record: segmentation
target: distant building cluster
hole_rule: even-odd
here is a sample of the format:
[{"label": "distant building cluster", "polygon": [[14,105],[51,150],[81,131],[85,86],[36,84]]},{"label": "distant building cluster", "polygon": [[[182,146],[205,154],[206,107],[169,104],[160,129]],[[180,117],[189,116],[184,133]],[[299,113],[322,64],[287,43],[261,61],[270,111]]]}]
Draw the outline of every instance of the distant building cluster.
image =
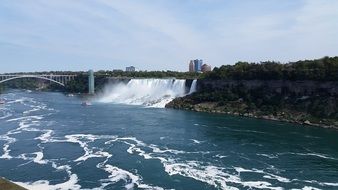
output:
[{"label": "distant building cluster", "polygon": [[189,72],[207,72],[211,71],[211,66],[207,64],[203,64],[203,60],[195,59],[196,60],[191,60],[189,64]]},{"label": "distant building cluster", "polygon": [[133,66],[129,66],[131,67],[126,67],[126,72],[135,72],[136,70],[137,69]]}]

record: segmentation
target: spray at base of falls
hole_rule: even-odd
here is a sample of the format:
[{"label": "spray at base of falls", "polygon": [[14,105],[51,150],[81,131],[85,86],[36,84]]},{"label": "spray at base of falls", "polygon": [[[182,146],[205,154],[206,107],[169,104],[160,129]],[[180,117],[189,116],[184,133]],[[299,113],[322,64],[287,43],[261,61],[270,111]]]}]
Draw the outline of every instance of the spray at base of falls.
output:
[{"label": "spray at base of falls", "polygon": [[196,84],[190,88],[195,88],[190,90],[186,88],[186,80],[176,79],[131,79],[128,83],[124,83],[112,84],[106,86],[102,94],[98,96],[97,101],[103,103],[114,103],[134,105],[142,105],[150,107],[164,108],[166,104],[173,100],[175,98],[184,96],[196,89]]}]

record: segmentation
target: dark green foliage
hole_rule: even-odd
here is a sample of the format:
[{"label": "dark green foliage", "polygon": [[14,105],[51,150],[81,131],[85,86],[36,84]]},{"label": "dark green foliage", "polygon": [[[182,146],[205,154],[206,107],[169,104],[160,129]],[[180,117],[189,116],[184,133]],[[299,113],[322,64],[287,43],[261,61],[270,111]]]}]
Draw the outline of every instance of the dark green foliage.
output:
[{"label": "dark green foliage", "polygon": [[187,72],[165,71],[139,71],[135,72],[115,71],[99,71],[95,73],[95,76],[112,77],[118,77],[137,78],[169,78],[188,79],[194,79],[199,77],[201,73]]},{"label": "dark green foliage", "polygon": [[5,82],[0,84],[0,93],[2,90],[2,92],[6,90],[7,89],[24,89],[31,90],[42,89],[49,85],[50,83],[49,81],[41,80],[43,79],[27,78],[20,78],[22,79],[17,79]]},{"label": "dark green foliage", "polygon": [[74,80],[70,81],[66,84],[65,91],[73,93],[87,93],[88,91],[88,74],[84,73],[80,73],[82,74],[77,75]]},{"label": "dark green foliage", "polygon": [[222,106],[227,105],[227,102],[240,102],[246,104],[251,111],[259,110],[266,114],[275,114],[279,111],[284,109],[288,109],[307,113],[312,115],[316,117],[327,118],[338,118],[338,97],[326,95],[320,96],[307,97],[305,98],[297,96],[287,95],[282,95],[269,90],[267,87],[263,87],[251,90],[245,90],[240,87],[236,86],[236,87],[220,91],[211,91],[209,92],[205,91],[193,94],[187,97],[195,104],[206,102],[217,102],[218,106]]},{"label": "dark green foliage", "polygon": [[[28,79],[26,78],[22,79],[18,79],[4,83],[5,84],[0,84],[0,93],[5,89],[26,89],[37,90],[35,89],[44,90],[59,91],[73,93],[88,93],[88,72],[54,71],[48,72],[40,72],[18,73],[9,73],[12,74],[21,74],[30,75],[28,74],[37,75],[41,74],[68,75],[76,75],[75,79],[67,83],[65,87],[51,82],[37,79]],[[96,91],[102,90],[107,81],[109,77],[126,78],[171,78],[194,79],[199,77],[199,73],[182,72],[168,71],[139,71],[135,72],[115,71],[96,71],[95,74],[95,87]]]},{"label": "dark green foliage", "polygon": [[314,60],[309,60],[293,62],[285,64],[282,64],[278,62],[272,62],[270,61],[257,64],[258,63],[239,62],[232,66],[228,65],[224,65],[219,68],[215,68],[212,72],[206,73],[201,76],[201,78],[208,79],[223,79],[246,80],[306,80],[329,81],[338,81],[338,57],[323,57],[325,58]]}]

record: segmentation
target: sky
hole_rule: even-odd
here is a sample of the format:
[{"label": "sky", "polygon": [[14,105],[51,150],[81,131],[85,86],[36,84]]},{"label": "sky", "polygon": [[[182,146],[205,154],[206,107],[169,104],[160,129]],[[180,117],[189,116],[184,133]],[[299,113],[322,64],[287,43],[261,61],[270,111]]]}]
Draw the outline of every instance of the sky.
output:
[{"label": "sky", "polygon": [[285,62],[318,58],[338,55],[338,0],[332,0],[47,0],[0,0],[0,73],[28,71],[52,71],[56,70],[71,71],[124,69],[132,65],[141,70],[164,70],[187,71],[189,59],[203,59],[205,63],[216,67],[227,64],[233,64],[239,61],[257,62],[271,60]]}]

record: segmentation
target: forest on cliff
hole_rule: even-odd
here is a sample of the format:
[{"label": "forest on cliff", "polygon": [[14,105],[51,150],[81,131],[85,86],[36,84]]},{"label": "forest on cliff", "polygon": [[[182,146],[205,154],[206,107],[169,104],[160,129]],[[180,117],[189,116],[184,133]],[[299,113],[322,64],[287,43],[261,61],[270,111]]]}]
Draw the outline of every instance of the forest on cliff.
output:
[{"label": "forest on cliff", "polygon": [[338,81],[338,57],[324,57],[324,58],[312,60],[304,60],[295,62],[291,62],[283,64],[278,62],[272,61],[268,61],[259,63],[239,62],[233,65],[224,65],[218,68],[214,68],[213,71],[202,75],[201,77],[205,79],[223,79],[246,80],[307,80],[330,81]]},{"label": "forest on cliff", "polygon": [[181,109],[210,112],[225,113],[233,115],[238,115],[302,123],[325,126],[334,126],[338,128],[338,57],[325,57],[321,59],[300,61],[284,64],[276,62],[267,62],[257,63],[239,62],[234,65],[225,65],[215,69],[211,72],[202,75],[198,81],[198,91],[195,93],[182,98],[178,98],[168,104],[167,107]]}]

